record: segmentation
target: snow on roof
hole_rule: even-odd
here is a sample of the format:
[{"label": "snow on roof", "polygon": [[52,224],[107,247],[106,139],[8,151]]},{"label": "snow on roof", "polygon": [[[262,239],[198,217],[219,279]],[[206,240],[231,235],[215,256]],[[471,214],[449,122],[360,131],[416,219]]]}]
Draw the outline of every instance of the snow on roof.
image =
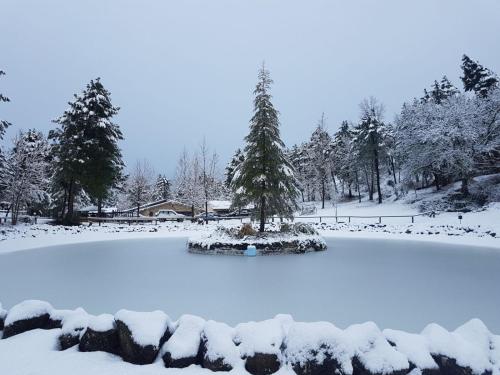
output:
[{"label": "snow on roof", "polygon": [[214,210],[226,210],[230,209],[231,205],[231,201],[227,200],[209,200],[208,203],[209,207]]}]

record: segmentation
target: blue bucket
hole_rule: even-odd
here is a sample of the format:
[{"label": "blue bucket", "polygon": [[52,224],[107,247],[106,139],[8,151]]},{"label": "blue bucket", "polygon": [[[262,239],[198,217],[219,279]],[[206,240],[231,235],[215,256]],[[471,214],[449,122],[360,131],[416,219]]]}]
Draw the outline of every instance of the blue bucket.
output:
[{"label": "blue bucket", "polygon": [[246,250],[244,251],[244,255],[247,256],[253,257],[257,255],[257,251],[255,246],[253,245],[248,245]]}]

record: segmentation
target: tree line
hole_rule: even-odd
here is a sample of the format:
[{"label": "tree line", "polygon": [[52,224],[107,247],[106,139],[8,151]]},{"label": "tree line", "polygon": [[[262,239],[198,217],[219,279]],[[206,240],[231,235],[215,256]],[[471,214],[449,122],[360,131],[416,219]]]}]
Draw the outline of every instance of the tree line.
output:
[{"label": "tree line", "polygon": [[[385,196],[393,195],[402,196],[410,190],[434,185],[437,190],[451,182],[462,181],[462,194],[468,195],[468,183],[473,176],[500,171],[500,90],[496,74],[464,54],[461,63],[463,91],[454,86],[446,76],[432,84],[429,89],[424,89],[422,97],[405,103],[393,122],[385,121],[384,106],[374,97],[363,100],[360,106],[360,115],[357,122],[343,121],[333,135],[328,132],[324,113],[320,118],[309,140],[285,150],[292,167],[299,187],[300,201],[320,201],[323,209],[327,200],[334,198],[356,198],[360,201],[365,193],[370,201],[376,200],[381,204]],[[226,168],[226,179],[229,184],[239,167],[249,156],[238,149]]]}]

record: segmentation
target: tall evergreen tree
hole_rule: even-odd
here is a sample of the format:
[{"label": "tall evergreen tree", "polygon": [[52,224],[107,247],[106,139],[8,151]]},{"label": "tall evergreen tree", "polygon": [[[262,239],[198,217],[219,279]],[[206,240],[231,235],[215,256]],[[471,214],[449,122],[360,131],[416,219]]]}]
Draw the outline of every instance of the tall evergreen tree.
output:
[{"label": "tall evergreen tree", "polygon": [[499,81],[495,73],[492,72],[488,69],[464,54],[462,58],[462,67],[463,75],[461,78],[463,82],[465,91],[474,91],[479,97],[486,97],[490,89],[497,86]]},{"label": "tall evergreen tree", "polygon": [[225,184],[227,188],[230,188],[233,177],[236,170],[239,165],[244,159],[244,155],[240,148],[238,148],[228,164],[225,169]]},{"label": "tall evergreen tree", "polygon": [[383,106],[374,98],[370,98],[369,100],[365,100],[361,105],[361,119],[359,123],[354,129],[354,137],[353,141],[357,144],[358,149],[370,160],[375,173],[378,198],[378,202],[382,203],[381,183],[380,172],[380,163],[382,159],[382,155],[384,143],[384,123],[382,122],[383,112]]},{"label": "tall evergreen tree", "polygon": [[273,82],[268,71],[263,64],[258,74],[258,82],[254,91],[254,114],[250,122],[250,133],[246,136],[245,159],[238,167],[232,182],[234,194],[233,205],[239,207],[246,203],[254,203],[256,210],[257,216],[260,221],[259,231],[263,233],[267,216],[275,214],[286,217],[291,217],[297,206],[296,200],[299,194],[292,166],[286,158],[284,150],[284,144],[280,137],[278,113],[271,101],[270,87]]},{"label": "tall evergreen tree", "polygon": [[67,206],[66,221],[71,221],[73,217],[74,201],[80,189],[84,188],[92,200],[96,201],[99,215],[103,203],[110,193],[111,189],[123,180],[122,174],[123,164],[118,143],[123,137],[118,125],[112,122],[112,118],[116,115],[119,109],[111,104],[110,94],[102,85],[99,78],[89,83],[82,93],[74,96],[74,100],[69,103],[69,107],[62,116],[55,120],[61,127],[50,132],[49,137],[54,140],[55,144],[53,149],[56,162],[57,180],[61,183],[60,187],[65,191]]},{"label": "tall evergreen tree", "polygon": [[446,76],[443,76],[439,83],[436,79],[431,87],[431,91],[424,90],[424,96],[420,99],[424,102],[432,101],[437,104],[441,104],[445,100],[453,96],[458,95],[459,91],[449,80]]},{"label": "tall evergreen tree", "polygon": [[323,210],[325,207],[325,200],[328,193],[328,185],[330,174],[330,165],[331,137],[326,129],[324,112],[319,122],[311,137],[310,144],[310,151],[312,166],[314,170],[314,182],[319,192]]}]

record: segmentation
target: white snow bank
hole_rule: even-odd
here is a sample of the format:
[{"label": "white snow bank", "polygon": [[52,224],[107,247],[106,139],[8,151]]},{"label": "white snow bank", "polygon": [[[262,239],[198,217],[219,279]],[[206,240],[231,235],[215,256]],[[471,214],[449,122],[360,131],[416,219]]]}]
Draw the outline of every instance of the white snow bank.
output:
[{"label": "white snow bank", "polygon": [[[290,326],[285,342],[285,354],[286,358],[289,363],[299,363],[303,366],[306,362],[310,361],[322,364],[326,358],[324,354],[328,354],[333,358],[341,365],[344,373],[352,374],[351,352],[351,348],[348,346],[344,337],[343,331],[328,322],[315,322],[311,323],[297,322]],[[319,350],[322,346],[325,350]]]},{"label": "white snow bank", "polygon": [[152,345],[158,347],[160,340],[167,329],[172,329],[172,322],[168,315],[161,311],[145,312],[137,312],[122,309],[115,314],[115,319],[125,323],[129,329],[135,342],[142,346]]},{"label": "white snow bank", "polygon": [[50,315],[53,309],[53,308],[48,302],[37,300],[26,300],[14,306],[10,309],[4,322],[5,326],[9,325],[17,321],[22,320],[28,319],[40,316],[46,314]]},{"label": "white snow bank", "polygon": [[456,359],[458,365],[465,367],[469,367],[477,374],[481,374],[485,371],[491,369],[491,364],[489,360],[489,344],[485,345],[486,336],[490,332],[486,332],[477,321],[472,321],[460,327],[454,332],[449,332],[437,324],[433,323],[428,325],[422,332],[422,336],[426,338],[431,353],[445,356]]},{"label": "white snow bank", "polygon": [[201,334],[205,323],[204,319],[196,316],[186,314],[181,317],[177,323],[177,327],[175,331],[168,341],[163,346],[162,351],[162,355],[168,351],[171,355],[171,359],[177,359],[193,357],[197,355],[200,345]]},{"label": "white snow bank", "polygon": [[408,360],[421,369],[437,369],[438,367],[430,353],[427,341],[423,336],[402,331],[389,329],[384,329],[383,334],[388,340],[396,345],[396,349],[407,356]]},{"label": "white snow bank", "polygon": [[211,361],[215,361],[220,358],[227,364],[235,368],[238,364],[242,363],[240,356],[240,352],[234,342],[235,329],[224,323],[221,323],[210,320],[205,323],[204,329],[202,334],[202,338],[205,342],[206,351],[205,356]]},{"label": "white snow bank", "polygon": [[82,336],[88,325],[89,320],[91,316],[82,308],[78,308],[65,316],[62,322],[62,328],[61,332],[63,335]]},{"label": "white snow bank", "polygon": [[293,318],[289,315],[277,315],[275,318],[258,322],[239,323],[235,328],[235,342],[240,344],[239,348],[242,356],[252,356],[256,353],[273,354],[280,355],[280,348],[284,340],[289,327],[293,322]]},{"label": "white snow bank", "polygon": [[367,322],[362,324],[356,324],[349,327],[344,331],[345,335],[352,349],[352,355],[357,357],[364,367],[373,373],[380,373],[385,374],[409,368],[409,363],[405,355],[397,351],[389,344],[376,324],[372,322]]},{"label": "white snow bank", "polygon": [[88,328],[94,331],[99,332],[103,332],[111,330],[115,328],[115,321],[113,315],[109,314],[102,314],[100,315],[91,317],[88,322]]}]

